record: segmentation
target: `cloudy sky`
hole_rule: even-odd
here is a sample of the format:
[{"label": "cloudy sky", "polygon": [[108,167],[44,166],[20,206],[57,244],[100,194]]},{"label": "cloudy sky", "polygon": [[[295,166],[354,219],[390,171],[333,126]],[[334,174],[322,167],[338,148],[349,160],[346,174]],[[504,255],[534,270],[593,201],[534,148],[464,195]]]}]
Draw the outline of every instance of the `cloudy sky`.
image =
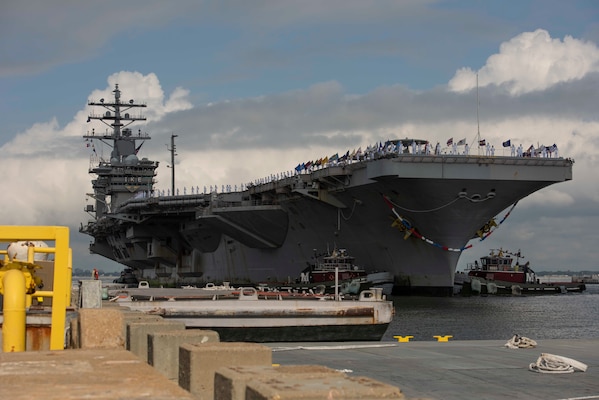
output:
[{"label": "cloudy sky", "polygon": [[125,97],[148,103],[146,124],[137,127],[153,136],[143,147],[141,155],[160,162],[157,187],[166,190],[171,186],[167,145],[172,134],[177,134],[177,187],[237,184],[295,168],[296,163],[406,135],[444,143],[451,137],[475,144],[477,132],[476,82],[478,78],[480,134],[502,151],[501,142],[508,139],[522,145],[557,144],[561,156],[574,158],[574,181],[553,185],[521,201],[498,231],[462,254],[459,269],[492,248],[521,249],[536,270],[599,270],[599,177],[599,3],[592,0],[446,1],[424,0],[253,0],[104,1],[96,2],[5,0],[0,6],[0,164],[3,178],[0,223],[10,225],[69,225],[75,267],[120,270],[120,266],[88,252],[90,238],[78,232],[79,225],[90,218],[83,210],[91,187],[88,171],[90,152],[81,136],[93,128],[105,130],[101,125],[87,124],[87,101],[108,98],[117,82]]}]

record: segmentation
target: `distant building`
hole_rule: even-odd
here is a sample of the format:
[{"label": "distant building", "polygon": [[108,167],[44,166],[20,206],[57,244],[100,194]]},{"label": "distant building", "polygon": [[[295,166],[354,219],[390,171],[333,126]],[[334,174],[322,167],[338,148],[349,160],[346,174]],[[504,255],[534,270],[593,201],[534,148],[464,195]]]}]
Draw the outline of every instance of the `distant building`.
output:
[{"label": "distant building", "polygon": [[539,283],[549,284],[556,283],[570,283],[574,282],[572,276],[568,275],[546,275],[542,276],[537,276]]}]

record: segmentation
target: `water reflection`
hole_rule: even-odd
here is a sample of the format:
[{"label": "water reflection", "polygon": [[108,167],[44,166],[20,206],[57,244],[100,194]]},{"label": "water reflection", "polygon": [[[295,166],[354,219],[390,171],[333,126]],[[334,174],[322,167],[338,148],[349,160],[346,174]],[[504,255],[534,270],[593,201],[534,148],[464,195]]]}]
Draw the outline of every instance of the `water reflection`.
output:
[{"label": "water reflection", "polygon": [[587,290],[582,293],[534,296],[488,296],[437,298],[425,297],[392,297],[396,310],[395,319],[390,325],[383,339],[394,341],[393,335],[414,335],[413,340],[435,340],[434,335],[453,335],[452,340],[507,340],[517,333],[532,339],[599,338],[599,285],[587,285]]}]

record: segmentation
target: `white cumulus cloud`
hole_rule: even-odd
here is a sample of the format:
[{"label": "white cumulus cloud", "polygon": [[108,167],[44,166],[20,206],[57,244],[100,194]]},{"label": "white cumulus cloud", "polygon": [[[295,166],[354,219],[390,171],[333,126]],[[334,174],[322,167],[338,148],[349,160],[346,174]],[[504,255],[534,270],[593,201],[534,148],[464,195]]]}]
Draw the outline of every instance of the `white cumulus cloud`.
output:
[{"label": "white cumulus cloud", "polygon": [[559,83],[579,79],[591,72],[599,71],[599,49],[596,44],[567,36],[563,40],[552,38],[547,30],[539,29],[533,32],[525,32],[502,44],[498,53],[489,57],[485,65],[476,72],[467,67],[458,70],[448,84],[451,91],[467,91],[476,87],[476,75],[478,71],[479,87],[490,85],[503,85],[510,94],[516,95],[545,89]]}]

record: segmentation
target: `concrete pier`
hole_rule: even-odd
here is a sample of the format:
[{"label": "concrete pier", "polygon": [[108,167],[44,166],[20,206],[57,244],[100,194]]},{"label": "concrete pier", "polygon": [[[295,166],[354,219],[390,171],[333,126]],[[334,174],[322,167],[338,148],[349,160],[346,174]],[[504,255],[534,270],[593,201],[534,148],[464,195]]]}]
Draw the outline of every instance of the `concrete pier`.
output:
[{"label": "concrete pier", "polygon": [[[183,330],[178,325],[161,322],[159,318],[108,307],[99,309],[81,309],[78,318],[71,323],[72,349],[57,351],[30,351],[18,353],[0,353],[0,399],[25,399],[38,398],[66,400],[83,398],[104,399],[215,399],[222,400],[245,399],[321,399],[326,398],[353,399],[438,399],[448,400],[468,398],[487,399],[599,399],[599,339],[577,340],[539,340],[536,348],[510,349],[504,346],[507,341],[478,341],[418,341],[379,342],[273,343],[220,343],[215,332]],[[567,374],[543,374],[530,371],[527,367],[538,359],[542,352],[571,358],[588,365],[587,371]],[[131,347],[148,354],[136,354],[126,349],[126,342]],[[164,351],[179,353],[170,356]]]},{"label": "concrete pier", "polygon": [[[190,398],[227,400],[251,390],[251,399],[288,398],[317,399],[331,390],[338,391],[351,387],[351,393],[369,393],[368,398],[404,398],[399,388],[365,377],[351,377],[338,372],[332,382],[330,373],[317,366],[299,367],[304,373],[290,373],[293,369],[279,369],[272,364],[272,350],[263,344],[220,342],[217,332],[201,330],[186,330],[180,322],[162,320],[159,316],[137,313],[106,303],[106,308],[80,309],[77,316],[70,321],[69,349],[53,351],[45,350],[13,353],[0,353],[0,398],[23,399],[38,398],[67,400],[83,398],[106,399],[180,399]],[[215,386],[215,377],[220,373],[229,378],[228,385]],[[233,376],[226,369],[242,367],[246,369],[236,371]],[[164,351],[178,352],[177,356],[165,355]],[[151,364],[157,364],[157,368],[152,368]]]},{"label": "concrete pier", "polygon": [[[496,399],[558,400],[565,399],[599,399],[599,339],[577,340],[549,340],[537,341],[537,348],[511,349],[504,347],[509,338],[504,341],[450,341],[445,342],[429,341],[358,343],[268,343],[273,350],[273,362],[283,365],[296,364],[316,364],[337,370],[348,371],[347,375],[369,377],[400,388],[407,398],[424,398],[448,400],[460,400],[466,398],[491,400]],[[535,363],[542,352],[568,357],[588,365],[587,371],[562,374],[545,374],[533,372],[528,369],[530,363]]]},{"label": "concrete pier", "polygon": [[101,399],[195,399],[192,394],[165,378],[157,371],[132,353],[123,349],[99,349],[85,350],[74,350],[12,353],[0,353],[0,398],[15,400],[46,399],[50,400]]}]

